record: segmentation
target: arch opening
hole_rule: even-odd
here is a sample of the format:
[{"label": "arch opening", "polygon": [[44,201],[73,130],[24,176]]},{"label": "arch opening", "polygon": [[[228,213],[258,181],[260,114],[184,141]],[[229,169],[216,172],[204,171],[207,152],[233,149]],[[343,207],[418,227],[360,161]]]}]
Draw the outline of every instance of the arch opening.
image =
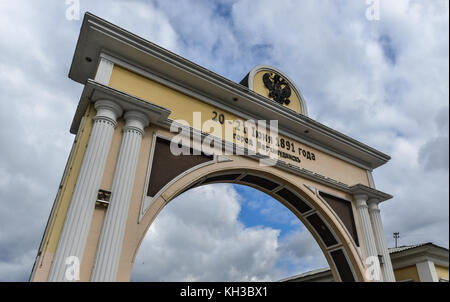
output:
[{"label": "arch opening", "polygon": [[322,269],[329,266],[319,246],[309,231],[289,209],[266,193],[246,185],[225,183],[206,184],[190,189],[172,200],[160,213],[149,229],[138,251],[131,276],[131,281],[277,281],[315,269]]},{"label": "arch opening", "polygon": [[[148,230],[155,218],[170,201],[184,193],[194,188],[217,183],[227,183],[244,185],[265,193],[279,202],[292,212],[301,222],[312,235],[322,251],[331,270],[335,281],[358,281],[364,279],[361,269],[357,264],[355,253],[349,250],[351,240],[342,233],[342,225],[340,229],[317,202],[305,190],[299,189],[299,185],[290,183],[280,177],[255,169],[242,169],[230,168],[210,169],[218,163],[197,169],[195,174],[199,176],[193,178],[190,174],[195,172],[183,174],[155,196],[155,204],[159,199],[159,205],[155,205],[155,209],[146,222]],[[135,258],[138,249],[146,233],[144,232],[134,254]],[[164,193],[171,198],[163,198]],[[202,173],[202,169],[210,171]]]}]

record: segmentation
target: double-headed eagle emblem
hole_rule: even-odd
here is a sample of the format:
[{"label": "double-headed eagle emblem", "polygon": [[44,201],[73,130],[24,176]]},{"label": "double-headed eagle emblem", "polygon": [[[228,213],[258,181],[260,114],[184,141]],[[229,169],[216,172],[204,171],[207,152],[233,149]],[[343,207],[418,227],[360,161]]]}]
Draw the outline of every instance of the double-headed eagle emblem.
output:
[{"label": "double-headed eagle emblem", "polygon": [[274,73],[265,73],[263,76],[263,81],[265,85],[269,90],[269,97],[275,101],[280,104],[284,104],[288,105],[290,102],[289,98],[291,95],[291,90],[286,80],[279,75]]}]

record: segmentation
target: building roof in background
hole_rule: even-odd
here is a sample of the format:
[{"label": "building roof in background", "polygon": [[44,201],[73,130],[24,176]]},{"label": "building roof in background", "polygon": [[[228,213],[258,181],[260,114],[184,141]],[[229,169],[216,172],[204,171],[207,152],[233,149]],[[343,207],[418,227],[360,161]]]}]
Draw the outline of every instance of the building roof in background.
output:
[{"label": "building roof in background", "polygon": [[[444,250],[449,251],[449,249],[432,243],[433,242],[428,242],[424,243],[421,243],[412,245],[408,245],[400,246],[396,248],[390,248],[388,249],[390,254],[400,253],[401,252],[421,247],[427,246]],[[331,272],[330,268],[326,267],[328,268],[322,268],[313,270],[296,275],[280,280],[278,281],[281,282],[285,282],[293,280],[307,278],[305,277],[326,273],[330,274]],[[401,256],[402,257],[405,255]]]},{"label": "building roof in background", "polygon": [[303,278],[308,276],[315,275],[326,272],[330,272],[330,268],[326,267],[328,268],[321,268],[309,271],[283,279],[279,280],[279,282],[285,282],[293,280],[300,278]]},{"label": "building roof in background", "polygon": [[411,249],[419,247],[428,245],[443,249],[447,250],[448,252],[448,249],[441,246],[436,245],[431,242],[426,242],[428,243],[423,243],[412,245],[401,246],[396,248],[390,248],[388,249],[390,254],[400,252]]}]

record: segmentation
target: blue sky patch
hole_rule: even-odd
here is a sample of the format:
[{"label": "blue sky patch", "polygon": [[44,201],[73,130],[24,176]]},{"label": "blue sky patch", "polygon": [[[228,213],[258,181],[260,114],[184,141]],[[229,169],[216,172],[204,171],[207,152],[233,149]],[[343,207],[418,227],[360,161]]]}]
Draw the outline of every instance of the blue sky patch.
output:
[{"label": "blue sky patch", "polygon": [[383,53],[387,61],[393,65],[395,65],[397,60],[397,55],[390,36],[388,35],[381,35],[378,41],[382,47]]},{"label": "blue sky patch", "polygon": [[242,185],[232,185],[238,194],[242,197],[241,204],[241,211],[238,219],[245,224],[246,227],[264,226],[280,230],[280,237],[282,237],[286,234],[294,230],[304,227],[300,220],[287,208],[278,201],[267,194],[250,187]]}]

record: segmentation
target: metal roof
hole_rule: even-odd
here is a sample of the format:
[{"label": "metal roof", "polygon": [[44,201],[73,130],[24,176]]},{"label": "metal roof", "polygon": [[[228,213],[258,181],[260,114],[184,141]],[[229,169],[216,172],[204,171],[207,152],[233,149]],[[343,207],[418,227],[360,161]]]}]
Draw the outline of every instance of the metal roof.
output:
[{"label": "metal roof", "polygon": [[326,267],[328,268],[322,268],[309,271],[296,275],[283,279],[282,279],[277,282],[284,282],[301,278],[322,273],[331,272],[330,268]]},{"label": "metal roof", "polygon": [[413,245],[408,245],[402,246],[395,248],[390,248],[388,249],[390,254],[395,253],[401,252],[407,250],[408,250],[419,247],[429,245],[431,245],[439,248],[448,250],[447,248],[436,245],[431,242],[427,242],[425,243],[421,243]]}]

